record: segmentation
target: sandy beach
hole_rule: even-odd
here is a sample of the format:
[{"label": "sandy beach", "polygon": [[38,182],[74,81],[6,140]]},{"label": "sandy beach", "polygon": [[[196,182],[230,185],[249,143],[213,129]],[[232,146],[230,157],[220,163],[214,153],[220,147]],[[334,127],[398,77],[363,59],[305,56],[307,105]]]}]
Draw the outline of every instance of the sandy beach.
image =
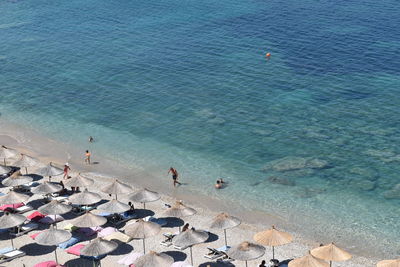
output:
[{"label": "sandy beach", "polygon": [[[129,184],[136,190],[145,187],[162,193],[161,200],[149,204],[145,207],[155,213],[154,217],[161,217],[166,208],[165,204],[172,204],[177,200],[183,200],[185,204],[196,209],[197,214],[185,218],[185,222],[199,229],[209,229],[210,222],[218,213],[228,211],[233,215],[238,217],[243,221],[240,226],[228,231],[228,245],[234,245],[244,241],[252,241],[255,233],[275,225],[281,230],[285,230],[285,222],[278,217],[255,211],[247,210],[241,210],[239,206],[232,209],[233,203],[223,203],[213,199],[196,196],[185,190],[184,186],[173,188],[170,178],[163,174],[158,175],[166,178],[161,180],[152,173],[134,166],[131,170],[122,170],[116,163],[109,159],[101,158],[94,154],[93,159],[94,165],[84,165],[82,151],[68,147],[63,144],[45,137],[16,125],[2,122],[0,130],[0,144],[8,146],[27,154],[38,158],[44,163],[53,162],[62,166],[67,159],[71,166],[73,176],[80,172],[87,172],[96,182],[89,190],[100,194],[106,200],[110,198],[107,194],[100,192],[99,188],[117,178]],[[37,263],[54,259],[54,248],[37,245],[27,234],[14,239],[15,246],[26,252],[26,256],[7,263],[3,266],[32,266]],[[298,234],[291,232],[294,236],[294,242],[275,249],[277,259],[282,260],[296,258],[305,255],[307,251],[319,245],[322,240],[309,240]],[[211,242],[197,245],[193,248],[194,266],[203,266],[207,260],[204,255],[207,251],[207,247],[223,247],[223,232],[210,231],[214,234]],[[102,260],[102,266],[114,266],[119,259],[132,251],[142,252],[142,240],[134,240],[126,244],[122,245],[114,252]],[[167,252],[177,260],[188,260],[189,250],[181,251],[159,245],[163,238],[162,233],[146,240],[146,245],[149,250],[160,252]],[[357,249],[342,247],[353,254],[353,258],[347,262],[334,264],[334,266],[374,266],[378,259],[359,254]],[[67,253],[58,248],[59,262],[68,266],[91,266],[91,262],[87,262]],[[262,259],[269,260],[271,256],[271,248],[267,248],[266,253],[262,258],[249,262],[249,266],[258,266]],[[1,234],[0,247],[8,247],[10,243],[8,234]],[[39,206],[38,195],[33,195],[29,201],[36,210]],[[65,221],[58,223],[59,228],[64,227],[73,216],[67,213]],[[166,227],[161,229],[163,233],[177,231],[176,227]],[[233,261],[234,266],[244,266],[244,262]],[[8,188],[3,187],[0,191],[4,193],[8,192]],[[62,176],[53,179],[60,182]],[[40,229],[46,229],[45,225],[41,225]],[[124,195],[119,198],[124,201]],[[335,240],[339,245],[341,240]],[[32,213],[28,211],[25,215]]]}]

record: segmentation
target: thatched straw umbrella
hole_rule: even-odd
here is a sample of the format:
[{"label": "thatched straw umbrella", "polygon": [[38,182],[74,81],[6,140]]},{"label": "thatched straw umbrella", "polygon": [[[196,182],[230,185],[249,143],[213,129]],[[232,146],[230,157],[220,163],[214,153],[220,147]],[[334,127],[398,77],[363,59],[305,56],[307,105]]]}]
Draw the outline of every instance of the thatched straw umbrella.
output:
[{"label": "thatched straw umbrella", "polygon": [[140,219],[135,222],[135,223],[127,225],[125,229],[125,234],[126,234],[131,237],[137,239],[142,239],[143,241],[143,248],[144,254],[146,253],[145,248],[145,239],[156,235],[161,231],[161,227],[157,224],[152,222],[145,221]]},{"label": "thatched straw umbrella", "polygon": [[233,228],[239,225],[240,225],[241,222],[239,218],[232,216],[226,213],[220,213],[215,217],[211,223],[211,224],[210,228],[215,229],[224,230],[225,242],[225,246],[227,246],[227,240],[226,233],[226,229]]},{"label": "thatched straw umbrella", "polygon": [[94,184],[94,180],[83,176],[80,174],[78,174],[78,175],[72,178],[65,181],[64,184],[67,187],[81,187],[86,188]]},{"label": "thatched straw umbrella", "polygon": [[247,265],[247,261],[256,259],[264,255],[265,251],[264,247],[253,243],[247,242],[242,242],[242,243],[229,249],[226,254],[231,258],[235,259],[236,260],[245,261],[246,267]]},{"label": "thatched straw umbrella", "polygon": [[[71,238],[72,234],[70,232],[63,230],[54,229],[52,226],[50,229],[46,230],[41,233],[35,238],[35,242],[41,245],[48,246],[56,246],[67,241]],[[57,252],[56,254],[57,249],[54,250],[55,254],[55,259],[58,264]]]},{"label": "thatched straw umbrella", "polygon": [[58,176],[63,174],[63,170],[60,168],[56,166],[55,167],[51,161],[49,164],[44,167],[40,168],[36,171],[36,173],[45,177],[49,177],[49,181],[51,181],[51,177],[54,176]]},{"label": "thatched straw umbrella", "polygon": [[21,153],[21,158],[11,164],[16,167],[25,168],[26,174],[28,174],[28,167],[35,167],[43,164],[37,159],[33,157]]},{"label": "thatched straw umbrella", "polygon": [[18,171],[14,173],[9,177],[3,180],[2,183],[5,186],[10,187],[14,187],[29,183],[33,181],[33,177],[32,177],[28,175],[21,175],[21,173],[22,172]]},{"label": "thatched straw umbrella", "polygon": [[100,190],[103,192],[109,194],[115,194],[117,200],[117,195],[120,194],[128,194],[132,192],[133,190],[130,186],[121,182],[117,179],[116,178],[113,182],[105,186]]},{"label": "thatched straw umbrella", "polygon": [[78,205],[90,205],[94,204],[98,202],[102,199],[100,195],[96,193],[90,192],[86,189],[85,190],[79,193],[73,195],[69,197],[69,201],[73,204]]},{"label": "thatched straw umbrella", "polygon": [[352,255],[344,250],[338,247],[332,242],[333,243],[323,246],[322,246],[315,248],[310,252],[314,257],[325,260],[330,261],[330,266],[332,266],[332,261],[346,261],[350,259],[351,259]]},{"label": "thatched straw umbrella", "polygon": [[[98,256],[108,254],[115,250],[118,246],[117,242],[105,240],[101,238],[96,238],[88,244],[84,246],[81,250],[81,255],[88,256]],[[93,261],[94,265],[95,267],[95,263]]]},{"label": "thatched straw umbrella", "polygon": [[275,258],[274,253],[274,247],[284,245],[289,243],[292,242],[293,238],[289,233],[284,232],[277,230],[273,225],[272,228],[268,230],[260,232],[254,235],[253,239],[258,243],[266,246],[270,246],[272,247],[273,259]]},{"label": "thatched straw umbrella", "polygon": [[149,253],[140,257],[134,262],[134,266],[137,267],[161,267],[170,266],[173,264],[174,260],[172,257],[164,253],[157,253],[153,251],[150,251]]},{"label": "thatched straw umbrella", "polygon": [[95,227],[103,225],[107,222],[107,219],[105,217],[92,214],[91,212],[88,212],[83,215],[78,217],[71,221],[71,224],[78,227]]},{"label": "thatched straw umbrella", "polygon": [[115,199],[112,200],[106,203],[102,204],[97,207],[98,210],[102,210],[111,213],[121,213],[130,210],[130,206]]},{"label": "thatched straw umbrella", "polygon": [[307,255],[300,258],[295,259],[289,262],[288,267],[328,267],[328,263],[320,259],[316,258],[315,258],[309,251]]},{"label": "thatched straw umbrella", "polygon": [[73,208],[69,205],[61,203],[56,200],[53,200],[47,204],[38,208],[38,211],[42,213],[42,214],[53,215],[54,215],[55,219],[53,220],[56,221],[56,215],[59,215],[67,213]]},{"label": "thatched straw umbrella", "polygon": [[377,267],[400,267],[400,259],[396,259],[392,260],[384,260],[377,263]]},{"label": "thatched straw umbrella", "polygon": [[30,196],[25,194],[14,192],[16,191],[9,191],[6,195],[2,196],[0,196],[0,205],[11,204],[26,202],[30,197]]},{"label": "thatched straw umbrella", "polygon": [[209,235],[208,233],[204,231],[200,231],[192,229],[188,229],[174,237],[172,241],[175,246],[178,246],[183,248],[188,247],[190,247],[191,261],[192,266],[193,264],[192,247],[193,245],[205,242],[208,239]]},{"label": "thatched straw umbrella", "polygon": [[143,203],[143,206],[145,210],[145,203],[150,202],[156,201],[160,199],[161,197],[157,192],[153,192],[145,188],[141,190],[129,195],[128,199],[134,202],[138,202]]},{"label": "thatched straw umbrella", "polygon": [[35,194],[40,194],[45,195],[58,192],[62,190],[63,188],[60,184],[52,182],[45,182],[43,183],[38,185],[38,186],[31,189],[31,192]]},{"label": "thatched straw umbrella", "polygon": [[11,172],[12,170],[12,168],[4,165],[0,165],[0,175],[5,175]]},{"label": "thatched straw umbrella", "polygon": [[[24,223],[26,219],[25,216],[18,214],[11,214],[7,212],[5,212],[3,216],[0,217],[0,229],[11,228],[17,226],[18,226]],[[12,248],[14,248],[13,240],[12,236],[10,240],[11,240]]]},{"label": "thatched straw umbrella", "polygon": [[6,160],[13,159],[17,158],[19,153],[18,152],[17,150],[9,148],[3,145],[2,145],[0,149],[0,158],[4,158],[3,159],[5,167],[7,164]]}]

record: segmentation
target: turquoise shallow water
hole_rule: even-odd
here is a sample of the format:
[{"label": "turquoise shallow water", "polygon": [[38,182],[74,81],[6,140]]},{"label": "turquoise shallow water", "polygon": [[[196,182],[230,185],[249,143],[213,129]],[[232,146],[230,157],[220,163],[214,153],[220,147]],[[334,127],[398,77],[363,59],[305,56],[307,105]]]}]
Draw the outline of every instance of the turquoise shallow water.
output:
[{"label": "turquoise shallow water", "polygon": [[[179,170],[188,187],[206,195],[218,195],[211,186],[217,177],[226,177],[231,184],[217,197],[241,202],[245,206],[278,214],[298,226],[298,230],[318,239],[324,236],[358,247],[377,246],[377,251],[389,257],[400,254],[396,242],[400,237],[400,179],[399,118],[400,62],[400,10],[397,1],[233,1],[229,0],[213,1],[58,1],[39,0],[35,1],[0,1],[0,112],[4,118],[39,129],[44,133],[71,144],[83,144],[89,135],[96,137],[96,152],[108,155],[126,165],[136,165],[162,172],[172,164]],[[273,54],[268,62],[264,56],[267,51]]]}]

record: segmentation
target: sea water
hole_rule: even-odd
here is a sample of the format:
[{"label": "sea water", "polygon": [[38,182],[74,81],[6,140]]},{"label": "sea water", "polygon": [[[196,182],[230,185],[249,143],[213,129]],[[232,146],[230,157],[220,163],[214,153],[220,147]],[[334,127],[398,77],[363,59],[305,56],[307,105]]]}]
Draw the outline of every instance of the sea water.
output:
[{"label": "sea water", "polygon": [[[396,0],[330,1],[192,0],[122,1],[100,0],[95,1],[1,0],[0,5],[0,110],[2,118],[30,127],[71,145],[82,146],[90,135],[95,137],[96,153],[105,155],[127,166],[134,166],[159,172],[161,180],[170,166],[177,168],[186,187],[199,193],[236,202],[249,209],[260,210],[279,216],[313,238],[341,242],[352,248],[375,248],[379,256],[394,257],[399,255],[398,241],[400,237],[400,134],[400,75],[400,8]],[[218,192],[213,187],[215,180],[221,177],[229,181],[228,187]],[[272,54],[268,61],[264,55],[268,52]]]}]

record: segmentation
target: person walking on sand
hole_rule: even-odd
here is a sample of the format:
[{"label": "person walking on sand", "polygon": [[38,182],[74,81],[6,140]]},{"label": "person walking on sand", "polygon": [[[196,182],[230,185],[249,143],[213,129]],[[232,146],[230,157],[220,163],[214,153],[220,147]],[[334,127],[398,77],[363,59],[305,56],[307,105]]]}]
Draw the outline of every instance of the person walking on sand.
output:
[{"label": "person walking on sand", "polygon": [[63,171],[64,173],[63,179],[67,179],[65,178],[68,177],[68,173],[71,169],[68,162],[66,163],[65,163]]},{"label": "person walking on sand", "polygon": [[181,183],[177,181],[178,179],[178,174],[177,170],[172,167],[171,166],[168,172],[168,174],[171,173],[172,175],[173,183],[174,187],[176,187],[176,183],[177,184],[181,185]]},{"label": "person walking on sand", "polygon": [[90,154],[89,150],[86,150],[85,157],[85,163],[86,163],[90,165],[91,152]]}]

